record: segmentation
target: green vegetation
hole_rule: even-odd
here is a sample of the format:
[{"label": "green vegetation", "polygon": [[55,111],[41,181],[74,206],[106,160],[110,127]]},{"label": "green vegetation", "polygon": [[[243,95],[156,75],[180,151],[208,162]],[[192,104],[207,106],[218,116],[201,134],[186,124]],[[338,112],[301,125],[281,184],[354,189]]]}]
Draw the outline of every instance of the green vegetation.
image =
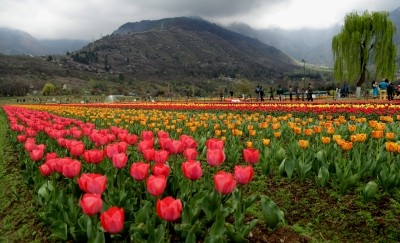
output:
[{"label": "green vegetation", "polygon": [[344,25],[341,33],[333,37],[332,44],[332,48],[334,56],[334,76],[336,80],[342,80],[357,81],[356,87],[360,87],[368,79],[369,71],[366,67],[372,63],[376,66],[375,71],[374,79],[379,78],[388,78],[393,81],[396,70],[396,46],[393,40],[393,37],[396,31],[395,26],[389,18],[388,12],[371,12],[365,11],[361,16],[356,13],[351,13],[346,16]]},{"label": "green vegetation", "polygon": [[28,186],[24,184],[20,171],[19,162],[15,148],[8,130],[8,124],[3,110],[1,108],[0,115],[0,191],[3,193],[0,193],[0,242],[48,242],[48,236],[47,229],[38,217],[37,211],[39,207],[35,203],[29,190]]}]

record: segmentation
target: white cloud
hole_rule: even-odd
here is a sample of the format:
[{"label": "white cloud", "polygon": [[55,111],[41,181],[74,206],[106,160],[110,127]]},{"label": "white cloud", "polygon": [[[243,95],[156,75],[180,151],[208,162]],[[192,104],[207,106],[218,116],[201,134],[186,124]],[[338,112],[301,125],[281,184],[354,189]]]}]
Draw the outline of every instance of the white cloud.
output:
[{"label": "white cloud", "polygon": [[72,38],[97,39],[102,35],[106,35],[111,33],[124,23],[152,19],[158,19],[167,17],[190,16],[199,16],[219,23],[226,24],[233,22],[244,22],[255,28],[264,28],[272,26],[284,28],[325,27],[342,21],[347,12],[358,11],[391,11],[400,6],[400,2],[395,0],[269,0],[147,0],[49,0],[0,0],[0,27],[7,27],[25,31],[38,38]]}]

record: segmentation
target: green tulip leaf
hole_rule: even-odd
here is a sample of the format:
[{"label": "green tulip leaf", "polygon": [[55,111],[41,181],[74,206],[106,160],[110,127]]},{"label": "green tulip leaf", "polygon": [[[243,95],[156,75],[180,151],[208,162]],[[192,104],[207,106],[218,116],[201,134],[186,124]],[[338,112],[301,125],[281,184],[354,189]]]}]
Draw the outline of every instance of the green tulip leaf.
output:
[{"label": "green tulip leaf", "polygon": [[261,206],[265,222],[270,229],[274,230],[278,227],[279,223],[284,222],[284,214],[275,203],[275,202],[266,196],[263,195],[261,199]]},{"label": "green tulip leaf", "polygon": [[374,198],[378,190],[378,186],[376,182],[372,181],[368,182],[363,191],[362,195],[365,202],[369,202],[372,198]]},{"label": "green tulip leaf", "polygon": [[52,236],[64,241],[67,240],[67,224],[63,222],[59,221],[55,223],[49,228],[51,228]]},{"label": "green tulip leaf", "polygon": [[235,231],[235,229],[233,225],[229,223],[225,223],[225,226],[227,230],[228,237],[234,242],[241,243],[245,243],[249,241],[242,235],[239,232]]}]

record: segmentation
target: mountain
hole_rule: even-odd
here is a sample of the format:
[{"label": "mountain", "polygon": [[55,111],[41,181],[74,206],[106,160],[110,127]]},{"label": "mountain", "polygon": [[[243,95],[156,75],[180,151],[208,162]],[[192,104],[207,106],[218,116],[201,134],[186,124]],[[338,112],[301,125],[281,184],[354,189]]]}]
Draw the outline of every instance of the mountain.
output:
[{"label": "mountain", "polygon": [[88,41],[80,40],[58,39],[60,40],[39,40],[35,38],[29,34],[23,31],[12,29],[4,28],[0,28],[0,53],[7,55],[64,55],[67,51],[71,52],[77,50],[81,48],[88,43]]},{"label": "mountain", "polygon": [[400,7],[395,10],[391,12],[389,16],[391,20],[392,20],[395,25],[397,30],[395,36],[395,43],[396,41],[398,48],[398,52],[400,48]]},{"label": "mountain", "polygon": [[333,27],[324,29],[311,29],[287,30],[276,28],[264,29],[256,30],[245,24],[239,23],[228,25],[227,29],[256,38],[265,43],[276,47],[297,60],[305,59],[308,63],[326,66],[332,66],[333,58],[331,48],[331,41],[333,36],[340,32],[340,26],[337,25]]},{"label": "mountain", "polygon": [[[307,63],[332,67],[333,65],[333,56],[331,46],[332,37],[341,32],[341,25],[336,25],[329,28],[321,29],[310,29],[306,28],[297,30],[285,30],[277,28],[262,29],[256,30],[245,24],[241,23],[234,23],[226,27],[233,31],[258,39],[266,44],[274,46],[297,60],[305,59]],[[395,25],[397,30],[394,40],[400,51],[400,7],[389,13],[389,17]]]},{"label": "mountain", "polygon": [[144,21],[124,24],[111,34],[96,41],[75,52],[71,56],[74,61],[85,65],[88,70],[96,72],[110,72],[123,74],[124,77],[140,79],[178,79],[191,78],[195,79],[216,78],[221,76],[234,77],[243,77],[251,79],[265,80],[271,77],[277,77],[298,67],[298,63],[292,58],[273,46],[267,45],[258,40],[226,29],[220,26],[198,18],[177,17],[151,21]]}]

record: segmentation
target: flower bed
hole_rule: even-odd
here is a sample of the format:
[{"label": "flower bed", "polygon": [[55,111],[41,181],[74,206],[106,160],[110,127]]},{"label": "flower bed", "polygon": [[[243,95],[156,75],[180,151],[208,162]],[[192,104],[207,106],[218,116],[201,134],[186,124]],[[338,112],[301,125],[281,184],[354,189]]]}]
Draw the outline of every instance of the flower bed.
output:
[{"label": "flower bed", "polygon": [[[42,217],[51,227],[54,236],[61,240],[94,241],[123,240],[155,242],[169,240],[194,242],[199,241],[245,241],[256,224],[262,224],[273,230],[285,222],[283,212],[269,197],[250,190],[252,183],[262,183],[265,176],[285,177],[299,182],[313,177],[318,186],[337,188],[338,192],[344,194],[357,184],[364,184],[365,188],[362,194],[365,202],[373,199],[378,190],[389,191],[400,186],[398,162],[399,155],[397,113],[395,105],[363,104],[266,105],[184,104],[180,108],[177,103],[153,104],[140,103],[132,105],[80,106],[57,106],[45,105],[4,107],[15,135],[26,182],[31,184],[43,209],[40,213]],[[260,211],[259,218],[249,217],[249,210],[255,208]]]}]

